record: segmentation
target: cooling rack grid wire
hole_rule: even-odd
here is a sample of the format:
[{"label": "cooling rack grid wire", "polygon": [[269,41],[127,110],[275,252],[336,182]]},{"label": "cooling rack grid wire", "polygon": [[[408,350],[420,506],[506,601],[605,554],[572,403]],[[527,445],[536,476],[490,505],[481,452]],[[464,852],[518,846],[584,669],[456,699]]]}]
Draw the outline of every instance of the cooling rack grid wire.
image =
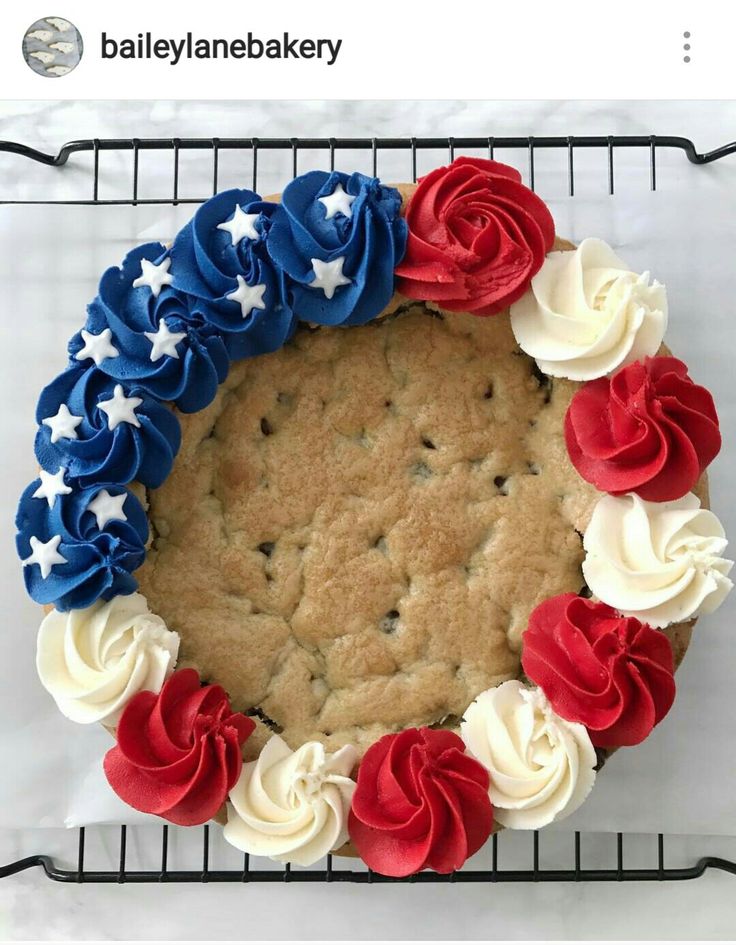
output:
[{"label": "cooling rack grid wire", "polygon": [[[208,162],[212,194],[219,190],[223,152],[247,152],[253,190],[258,191],[260,156],[270,152],[288,152],[293,177],[299,172],[300,154],[306,150],[327,153],[329,168],[334,168],[338,151],[366,151],[373,175],[378,175],[382,155],[404,153],[412,180],[417,180],[419,152],[441,149],[450,161],[465,150],[495,158],[497,148],[522,153],[528,185],[535,188],[535,158],[541,151],[559,151],[565,163],[568,196],[575,196],[576,154],[593,149],[604,154],[608,195],[615,193],[616,158],[622,151],[633,149],[647,154],[650,190],[657,190],[657,154],[680,151],[693,165],[706,165],[736,153],[736,141],[702,154],[688,137],[632,136],[333,138],[148,138],[79,140],[64,144],[56,154],[45,153],[17,142],[0,141],[0,155],[14,155],[51,168],[63,168],[78,155],[92,155],[87,196],[58,199],[24,199],[0,192],[0,204],[27,204],[122,205],[126,206],[200,204],[211,195],[184,196],[181,185],[181,154],[194,151],[199,161]],[[66,861],[74,865],[62,867],[51,856],[37,853],[0,867],[0,879],[39,866],[48,878],[61,883],[233,883],[284,882],[329,883],[342,882],[375,884],[390,883],[607,882],[684,880],[700,878],[709,868],[736,874],[736,862],[717,856],[703,856],[688,865],[667,865],[665,850],[669,842],[663,833],[645,838],[652,848],[642,862],[641,849],[635,866],[626,854],[629,838],[620,833],[607,837],[615,848],[614,865],[592,867],[584,863],[585,833],[553,834],[557,854],[565,865],[546,866],[541,853],[547,837],[536,832],[504,832],[495,835],[470,866],[444,876],[428,870],[402,880],[378,875],[355,860],[330,856],[317,867],[306,869],[265,865],[244,855],[239,868],[221,868],[213,854],[213,836],[208,825],[201,828],[201,848],[195,868],[181,869],[171,863],[172,840],[181,829],[164,825],[159,832],[146,827],[147,845],[153,844],[157,868],[130,866],[128,826],[117,827],[113,854],[118,868],[90,868],[88,853],[88,828],[77,828],[76,846]],[[130,193],[110,198],[100,196],[101,165],[108,153],[130,153]],[[141,196],[141,153],[154,152],[172,164],[169,192],[154,196]],[[75,831],[69,831],[70,844],[74,844]]]},{"label": "cooling rack grid wire", "polygon": [[[165,825],[159,831],[145,829],[147,833],[158,834],[158,841],[148,835],[146,857],[158,853],[158,867],[145,869],[129,865],[127,826],[116,827],[117,835],[105,859],[117,861],[117,868],[90,868],[86,858],[88,828],[78,827],[76,851],[68,857],[69,866],[61,868],[51,856],[40,854],[29,856],[0,868],[0,879],[34,867],[41,867],[48,878],[61,883],[257,883],[261,882],[322,883],[478,883],[674,881],[700,878],[709,868],[736,874],[736,863],[723,857],[705,856],[687,866],[667,866],[665,856],[665,835],[645,837],[652,850],[642,867],[640,849],[636,866],[627,865],[624,833],[604,837],[611,848],[615,837],[615,857],[610,857],[611,865],[605,867],[585,865],[583,854],[586,836],[579,832],[554,835],[558,858],[560,854],[560,840],[567,849],[562,866],[541,866],[542,841],[539,832],[503,832],[494,835],[482,853],[473,859],[476,865],[443,875],[428,870],[403,879],[387,877],[366,868],[357,860],[329,855],[317,866],[306,869],[280,865],[243,855],[239,867],[219,868],[213,857],[211,829],[207,824],[201,828],[178,828]],[[170,855],[171,841],[178,831],[194,832],[200,829],[201,849],[193,868],[172,868]],[[74,832],[69,830],[71,851]]]}]

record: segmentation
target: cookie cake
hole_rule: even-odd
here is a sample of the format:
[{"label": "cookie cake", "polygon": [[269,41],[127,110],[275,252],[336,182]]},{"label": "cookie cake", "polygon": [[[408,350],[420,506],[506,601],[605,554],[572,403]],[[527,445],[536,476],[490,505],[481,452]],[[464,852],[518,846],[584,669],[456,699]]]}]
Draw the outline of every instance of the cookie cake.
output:
[{"label": "cookie cake", "polygon": [[35,453],[40,472],[19,500],[17,544],[27,590],[47,610],[36,641],[39,678],[69,720],[106,726],[114,742],[102,761],[111,788],[132,807],[184,826],[219,820],[227,840],[243,852],[307,866],[332,851],[351,852],[385,875],[456,870],[499,828],[538,829],[571,813],[584,801],[610,751],[641,742],[666,715],[675,697],[674,676],[697,618],[716,609],[731,588],[724,530],[708,505],[705,470],[721,448],[714,400],[663,343],[668,316],[665,286],[630,268],[599,238],[572,244],[557,235],[549,209],[511,166],[462,156],[410,185],[389,186],[359,173],[310,171],[270,199],[246,190],[223,191],[201,205],[171,243],[141,245],[103,275],[83,328],[70,340],[68,366],[39,396]]}]

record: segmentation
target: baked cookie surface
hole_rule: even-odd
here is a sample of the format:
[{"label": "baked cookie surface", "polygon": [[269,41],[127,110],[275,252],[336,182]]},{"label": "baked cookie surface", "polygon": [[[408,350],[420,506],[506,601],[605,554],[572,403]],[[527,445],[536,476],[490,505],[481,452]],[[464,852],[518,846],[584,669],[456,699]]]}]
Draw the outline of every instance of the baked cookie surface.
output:
[{"label": "baked cookie surface", "polygon": [[477,693],[520,674],[520,638],[532,609],[547,596],[581,589],[582,533],[598,493],[573,470],[565,450],[561,423],[577,383],[542,377],[514,340],[507,317],[483,318],[453,313],[450,318],[412,302],[394,315],[361,328],[302,330],[281,351],[235,365],[212,405],[196,415],[182,416],[183,448],[165,485],[148,493],[154,540],[138,578],[151,607],[181,636],[181,661],[225,686],[237,710],[258,709],[294,747],[314,738],[333,748],[349,743],[364,749],[382,734],[411,726],[455,722]]}]

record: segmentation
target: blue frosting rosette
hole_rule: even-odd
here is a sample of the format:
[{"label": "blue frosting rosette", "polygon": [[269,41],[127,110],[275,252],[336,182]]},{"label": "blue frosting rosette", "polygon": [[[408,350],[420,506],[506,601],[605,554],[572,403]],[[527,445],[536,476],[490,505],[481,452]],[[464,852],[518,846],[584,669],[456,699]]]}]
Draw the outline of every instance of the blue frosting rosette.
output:
[{"label": "blue frosting rosette", "polygon": [[378,179],[355,173],[312,171],[294,179],[284,190],[281,203],[274,212],[267,242],[272,259],[290,277],[294,310],[300,319],[326,325],[361,325],[379,314],[391,300],[394,290],[394,269],[404,255],[407,238],[407,225],[400,215],[401,197],[397,189],[382,185]]},{"label": "blue frosting rosette", "polygon": [[[85,486],[103,482],[127,483],[135,479],[152,488],[159,486],[169,473],[181,441],[179,421],[168,408],[138,387],[120,384],[96,367],[74,362],[41,392],[36,417],[38,425],[34,451],[41,467],[52,474],[62,467],[66,470],[66,478]],[[71,418],[66,426],[59,426],[56,420],[60,413]]]},{"label": "blue frosting rosette", "polygon": [[267,240],[276,204],[264,201],[253,191],[233,189],[219,193],[204,203],[177,235],[171,250],[173,287],[191,297],[205,310],[208,321],[221,331],[230,358],[234,360],[274,351],[281,347],[294,331],[297,322],[289,304],[283,271],[273,265],[267,247]]},{"label": "blue frosting rosette", "polygon": [[41,604],[53,604],[60,611],[87,607],[100,598],[107,600],[116,595],[134,593],[138,583],[130,574],[143,563],[148,532],[146,513],[134,495],[123,486],[107,484],[72,490],[68,493],[56,495],[52,504],[43,496],[34,496],[41,485],[41,479],[37,479],[27,487],[21,498],[16,519],[18,553],[23,563],[25,585],[30,597]]},{"label": "blue frosting rosette", "polygon": [[121,267],[111,267],[102,276],[97,297],[88,307],[88,317],[84,332],[77,333],[69,342],[69,352],[73,360],[86,360],[85,353],[97,338],[108,333],[109,343],[116,353],[99,360],[99,368],[117,381],[134,382],[142,389],[160,400],[173,401],[182,412],[197,412],[211,402],[229,370],[229,358],[221,331],[208,320],[209,311],[202,301],[172,289],[171,258],[162,243],[149,243],[136,248],[125,257]]},{"label": "blue frosting rosette", "polygon": [[323,325],[361,325],[377,315],[388,305],[394,290],[394,269],[405,253],[407,234],[399,192],[366,175],[316,171],[298,177],[285,188],[282,204],[268,202],[249,189],[223,191],[204,203],[176,236],[169,250],[159,241],[139,246],[101,276],[97,297],[88,305],[86,324],[69,342],[70,365],[43,389],[38,403],[35,453],[42,472],[21,496],[17,517],[17,549],[23,563],[26,587],[33,600],[65,610],[87,607],[96,600],[133,592],[138,585],[131,573],[143,563],[149,526],[142,505],[126,485],[134,480],[149,488],[158,488],[170,472],[181,443],[181,428],[171,405],[186,413],[200,411],[212,401],[233,360],[276,351],[292,337],[299,318]]}]

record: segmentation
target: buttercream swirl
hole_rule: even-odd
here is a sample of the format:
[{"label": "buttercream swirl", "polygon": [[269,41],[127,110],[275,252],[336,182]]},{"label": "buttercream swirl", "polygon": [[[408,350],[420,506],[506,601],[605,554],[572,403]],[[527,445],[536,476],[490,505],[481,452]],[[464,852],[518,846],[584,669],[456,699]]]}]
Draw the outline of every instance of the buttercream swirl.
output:
[{"label": "buttercream swirl", "polygon": [[274,212],[268,240],[269,251],[275,263],[285,271],[290,279],[294,310],[300,319],[326,325],[361,325],[378,315],[388,304],[394,292],[394,268],[405,252],[407,225],[400,215],[401,199],[398,191],[358,172],[348,175],[341,172],[311,171],[294,179],[284,189],[281,203]]},{"label": "buttercream swirl", "polygon": [[655,355],[661,344],[667,322],[667,301],[664,287],[656,281],[649,285],[649,273],[635,274],[603,240],[588,238],[573,252],[551,252],[532,281],[530,290],[511,307],[511,327],[521,349],[535,359],[543,374],[580,381],[601,377],[635,360]]},{"label": "buttercream swirl", "polygon": [[634,616],[655,627],[661,627],[712,612],[721,604],[733,586],[728,576],[734,562],[721,557],[728,544],[722,526],[713,512],[701,508],[699,499],[690,492],[680,499],[664,503],[649,503],[633,493],[622,497],[604,496],[597,503],[584,537],[585,558],[582,567],[586,582],[596,596],[625,615]]},{"label": "buttercream swirl", "polygon": [[540,689],[526,689],[519,680],[510,680],[480,694],[464,713],[461,734],[469,752],[488,770],[490,777],[489,791],[497,821],[507,827],[518,829],[537,829],[569,815],[581,805],[592,788],[595,778],[596,753],[584,726],[557,716]]},{"label": "buttercream swirl", "polygon": [[182,669],[175,672],[164,684],[159,694],[143,691],[133,696],[123,710],[116,731],[117,745],[105,755],[104,768],[109,784],[122,800],[137,810],[157,815],[178,825],[189,826],[205,823],[217,813],[240,774],[242,766],[242,745],[256,727],[252,719],[232,711],[227,695],[219,684],[201,685],[197,672],[192,669]]},{"label": "buttercream swirl", "polygon": [[279,736],[274,734],[265,745],[257,760],[244,764],[239,780],[230,792],[224,838],[241,851],[303,866],[311,865],[333,850],[343,845],[348,840],[347,819],[355,784],[350,775],[359,758],[353,746],[346,746],[330,755],[319,742],[307,742],[293,752]]},{"label": "buttercream swirl", "polygon": [[546,600],[533,611],[523,638],[522,665],[528,678],[542,689],[554,709],[562,718],[585,725],[595,746],[607,748],[640,744],[669,711],[675,696],[674,662],[671,644],[665,634],[632,617],[623,617],[607,605],[567,593]]},{"label": "buttercream swirl", "polygon": [[173,670],[179,647],[179,635],[168,630],[162,618],[150,612],[145,598],[139,593],[116,597],[107,602],[99,601],[89,607],[62,613],[53,609],[42,621],[37,640],[36,666],[43,686],[53,697],[62,713],[73,721],[84,724],[99,722],[111,727],[116,724],[123,708],[135,693],[145,690],[157,693]]},{"label": "buttercream swirl", "polygon": [[488,793],[488,773],[480,763],[465,753],[463,741],[453,731],[410,728],[398,733],[384,736],[371,746],[361,760],[349,821],[350,836],[363,860],[371,868],[388,876],[406,876],[425,868],[446,874],[458,868],[488,839],[493,823],[493,812]]},{"label": "buttercream swirl", "polygon": [[[274,265],[267,248],[267,238],[276,204],[265,201],[253,191],[235,189],[219,193],[204,203],[177,235],[171,250],[173,287],[196,299],[207,313],[207,321],[220,330],[231,360],[276,351],[290,337],[296,326],[296,319],[290,307],[283,271]],[[239,277],[249,287],[257,287],[250,297],[256,304],[244,313],[242,304],[230,297],[239,290]]]},{"label": "buttercream swirl", "polygon": [[703,471],[719,452],[721,444],[717,413],[710,392],[690,380],[685,363],[673,357],[655,357],[637,361],[623,368],[610,378],[601,378],[588,382],[573,397],[565,417],[565,436],[570,459],[581,476],[602,491],[618,494],[632,492],[649,501],[667,501],[679,498],[692,489]]},{"label": "buttercream swirl", "polygon": [[[102,276],[97,297],[89,304],[86,331],[97,337],[109,328],[117,355],[100,360],[99,368],[115,380],[135,384],[160,400],[172,401],[184,412],[196,412],[210,403],[229,370],[229,359],[220,329],[209,321],[210,309],[199,299],[174,290],[170,280],[160,285],[152,277],[144,285],[140,280],[146,264],[166,278],[174,278],[170,255],[161,243],[148,243],[129,252],[120,267],[110,267]],[[80,332],[69,341],[69,352],[74,361],[85,348],[85,339]]]},{"label": "buttercream swirl", "polygon": [[496,314],[506,308],[524,293],[554,242],[555,231],[553,219],[545,203],[521,181],[521,176],[516,169],[495,161],[463,156],[421,178],[406,210],[409,232],[406,255],[397,269],[399,291],[410,298],[434,301],[445,309],[485,316]]},{"label": "buttercream swirl", "polygon": [[[52,604],[60,611],[87,607],[100,598],[107,600],[117,594],[131,594],[137,587],[137,582],[131,573],[143,563],[148,535],[148,524],[145,511],[136,497],[123,486],[113,485],[76,488],[69,493],[57,496],[52,508],[44,498],[33,497],[41,482],[38,478],[22,493],[16,518],[18,554],[24,563],[24,580],[29,595],[40,604]],[[100,519],[89,507],[104,491],[113,499],[118,498],[119,511],[100,526]],[[56,559],[46,575],[39,561],[44,552],[38,545],[50,544]]]},{"label": "buttercream swirl", "polygon": [[[36,456],[43,470],[55,473],[60,465],[66,468],[69,479],[76,479],[83,486],[107,482],[128,483],[135,479],[152,488],[159,487],[170,472],[180,445],[181,435],[179,422],[169,409],[136,385],[123,387],[123,396],[137,400],[129,420],[115,424],[100,406],[114,398],[117,382],[96,367],[73,363],[41,392],[36,414],[39,425],[35,443]],[[52,428],[43,420],[57,414],[62,405],[82,421],[74,428],[74,436],[54,437]]]}]

